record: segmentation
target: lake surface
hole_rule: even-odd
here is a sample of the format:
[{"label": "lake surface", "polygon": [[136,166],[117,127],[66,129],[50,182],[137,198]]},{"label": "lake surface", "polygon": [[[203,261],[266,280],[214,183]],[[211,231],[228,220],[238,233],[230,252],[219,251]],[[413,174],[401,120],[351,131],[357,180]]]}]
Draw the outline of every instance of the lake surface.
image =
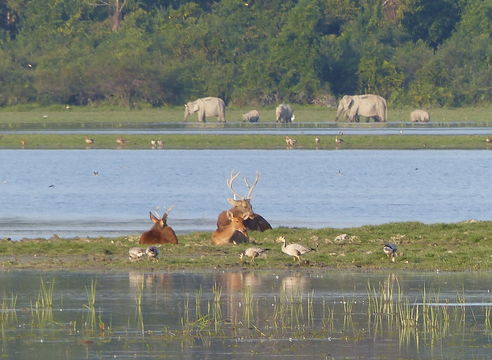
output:
[{"label": "lake surface", "polygon": [[[217,214],[229,207],[225,199],[232,196],[225,183],[232,170],[238,170],[252,181],[257,170],[262,174],[253,196],[253,208],[274,226],[303,227],[341,227],[402,221],[419,221],[427,223],[464,221],[470,219],[491,220],[492,208],[492,150],[331,150],[27,150],[0,150],[0,238],[49,237],[55,234],[62,236],[89,236],[135,234],[150,228],[149,211],[157,207],[163,209],[175,205],[167,221],[178,232],[215,229]],[[246,193],[240,179],[235,186],[238,192]]]},{"label": "lake surface", "polygon": [[233,359],[389,359],[491,359],[490,350],[492,296],[491,291],[492,273],[413,273],[329,271],[245,271],[122,272],[98,273],[16,271],[0,271],[2,290],[0,301],[1,351],[5,358],[30,359]]}]

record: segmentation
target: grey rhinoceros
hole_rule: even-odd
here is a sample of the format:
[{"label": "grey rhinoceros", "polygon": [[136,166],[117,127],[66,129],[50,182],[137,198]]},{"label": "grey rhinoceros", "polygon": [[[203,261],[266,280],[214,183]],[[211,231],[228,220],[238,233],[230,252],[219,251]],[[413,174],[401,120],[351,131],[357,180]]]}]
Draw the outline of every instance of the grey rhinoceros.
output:
[{"label": "grey rhinoceros", "polygon": [[281,104],[277,106],[275,114],[276,116],[276,122],[286,123],[291,122],[292,122],[294,118],[293,111],[290,105],[286,104]]},{"label": "grey rhinoceros", "polygon": [[254,122],[258,122],[259,120],[260,115],[258,111],[256,110],[252,110],[248,112],[243,114],[242,113],[242,117],[243,121]]},{"label": "grey rhinoceros", "polygon": [[219,98],[215,97],[206,97],[204,98],[200,98],[192,102],[185,104],[184,118],[185,122],[192,113],[198,112],[198,120],[201,122],[205,122],[207,117],[216,116],[220,122],[225,122],[225,104],[223,100]]},{"label": "grey rhinoceros", "polygon": [[430,116],[428,112],[424,110],[418,109],[413,111],[412,111],[410,115],[410,120],[413,122],[429,122],[430,120]]},{"label": "grey rhinoceros", "polygon": [[342,117],[350,122],[359,121],[359,116],[363,116],[368,118],[372,118],[376,121],[386,121],[387,115],[387,107],[386,100],[381,96],[370,94],[363,95],[347,95],[343,96],[338,105],[336,120],[338,120]]}]

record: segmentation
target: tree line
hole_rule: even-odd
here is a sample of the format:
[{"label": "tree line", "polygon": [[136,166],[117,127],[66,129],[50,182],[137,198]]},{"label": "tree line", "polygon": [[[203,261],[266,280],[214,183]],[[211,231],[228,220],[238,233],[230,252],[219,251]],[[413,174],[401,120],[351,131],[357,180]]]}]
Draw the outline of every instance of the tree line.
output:
[{"label": "tree line", "polygon": [[393,105],[434,106],[464,106],[490,102],[492,98],[492,0],[163,0],[1,0],[0,8],[0,107],[27,104],[113,105],[129,107],[179,105],[196,97],[219,96],[231,105],[267,105],[281,102],[328,104],[346,94],[375,93],[384,97]]}]

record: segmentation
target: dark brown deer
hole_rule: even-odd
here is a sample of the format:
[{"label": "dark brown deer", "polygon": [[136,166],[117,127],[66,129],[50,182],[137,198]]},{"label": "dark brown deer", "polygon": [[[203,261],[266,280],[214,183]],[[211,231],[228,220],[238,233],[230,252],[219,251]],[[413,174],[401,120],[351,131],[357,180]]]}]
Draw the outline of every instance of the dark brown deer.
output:
[{"label": "dark brown deer", "polygon": [[229,222],[228,224],[218,229],[212,233],[211,237],[213,245],[220,245],[235,244],[243,242],[248,242],[249,240],[246,227],[244,224],[244,219],[241,215],[235,216],[232,211],[226,210],[226,216]]},{"label": "dark brown deer", "polygon": [[[233,198],[226,199],[233,208],[227,210],[232,212],[234,216],[243,217],[245,226],[250,230],[263,231],[273,228],[271,226],[261,215],[254,213],[251,203],[252,195],[253,191],[259,180],[259,174],[257,171],[254,183],[251,186],[245,176],[244,181],[248,190],[246,196],[243,196],[234,190],[233,185],[234,181],[236,180],[240,173],[236,173],[232,172],[230,176],[227,180],[227,185],[233,195]],[[229,224],[229,220],[227,216],[227,211],[224,211],[219,214],[217,222],[217,228],[219,229]]]},{"label": "dark brown deer", "polygon": [[167,209],[163,216],[156,216],[150,211],[150,218],[154,225],[150,230],[143,233],[141,235],[139,243],[142,244],[177,244],[178,240],[176,235],[174,231],[171,227],[167,225],[167,219],[172,207]]}]

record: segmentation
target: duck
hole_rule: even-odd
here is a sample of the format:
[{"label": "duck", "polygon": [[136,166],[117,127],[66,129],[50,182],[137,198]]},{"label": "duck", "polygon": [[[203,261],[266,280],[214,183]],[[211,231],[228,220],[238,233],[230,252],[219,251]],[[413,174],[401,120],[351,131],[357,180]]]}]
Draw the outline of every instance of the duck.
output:
[{"label": "duck", "polygon": [[158,261],[159,259],[159,253],[160,255],[159,249],[155,246],[149,246],[145,251],[145,252],[149,259],[153,260],[154,261]]},{"label": "duck", "polygon": [[271,250],[267,248],[253,247],[251,247],[246,249],[240,253],[240,258],[242,262],[244,256],[251,258],[251,262],[253,263],[255,262],[255,258],[260,256],[265,253],[265,252]]},{"label": "duck", "polygon": [[336,136],[335,141],[336,144],[340,144],[344,141],[343,139],[338,137],[339,136]]},{"label": "duck", "polygon": [[138,247],[133,247],[129,249],[129,260],[133,262],[136,261],[138,261],[142,259],[145,254],[146,256],[146,251],[144,248]]},{"label": "duck", "polygon": [[315,144],[318,145],[320,144],[320,139],[317,135],[315,138]]},{"label": "duck", "polygon": [[287,146],[293,147],[292,146],[296,145],[297,141],[297,140],[294,139],[289,137],[290,136],[286,136],[285,139]]},{"label": "duck", "polygon": [[295,243],[294,243],[287,245],[287,241],[284,237],[280,236],[276,241],[283,242],[282,248],[281,246],[281,251],[286,254],[293,257],[295,262],[296,258],[301,263],[300,256],[316,250],[317,249],[311,248],[309,248],[299,244]]},{"label": "duck", "polygon": [[385,243],[383,247],[383,252],[390,258],[392,262],[395,262],[395,259],[397,255],[396,252],[397,252],[397,248],[396,244],[392,243]]},{"label": "duck", "polygon": [[116,143],[120,145],[124,145],[126,143],[126,139],[119,137],[117,138],[116,139]]},{"label": "duck", "polygon": [[492,143],[492,138],[491,137],[487,137],[485,140],[486,143]]},{"label": "duck", "polygon": [[92,144],[94,143],[94,139],[90,138],[86,136],[85,139],[85,143],[88,144]]}]

